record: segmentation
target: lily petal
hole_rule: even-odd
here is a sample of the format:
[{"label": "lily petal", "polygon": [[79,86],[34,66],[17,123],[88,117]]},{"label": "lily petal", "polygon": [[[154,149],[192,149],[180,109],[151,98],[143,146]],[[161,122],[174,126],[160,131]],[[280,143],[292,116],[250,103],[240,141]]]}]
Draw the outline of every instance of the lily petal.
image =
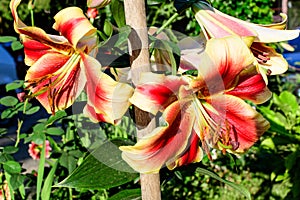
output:
[{"label": "lily petal", "polygon": [[265,45],[262,43],[253,43],[251,47],[252,50],[256,49],[257,50],[261,52],[265,52],[266,53],[268,58],[267,62],[259,62],[259,67],[269,71],[269,74],[272,75],[282,74],[288,70],[288,63],[282,55],[278,53],[271,47],[269,47]]},{"label": "lily petal", "polygon": [[249,77],[241,77],[238,84],[237,85],[234,89],[227,92],[226,93],[243,99],[252,101],[253,103],[260,104],[265,102],[271,98],[272,94],[270,90],[268,89],[266,84],[261,74],[257,74]]},{"label": "lily petal", "polygon": [[141,173],[157,173],[162,167],[166,166],[171,169],[192,162],[199,162],[202,158],[202,152],[199,146],[199,139],[192,129],[195,118],[194,111],[189,106],[183,111],[181,113],[181,104],[178,102],[174,102],[164,111],[163,116],[167,124],[166,126],[156,128],[149,134],[140,139],[134,146],[121,146],[122,153],[122,157],[132,168]]},{"label": "lily petal", "polygon": [[[230,95],[222,95],[214,97],[214,102],[218,104],[224,106],[219,106],[222,108],[226,108],[226,121],[228,122],[229,130],[224,131],[229,131],[230,141],[232,145],[237,147],[234,152],[240,153],[245,151],[250,148],[269,127],[269,122],[263,118],[263,116],[256,111],[248,104],[241,99],[237,97]],[[219,118],[220,116],[215,114],[214,112],[210,112],[208,108],[207,110],[211,117],[217,122],[225,120]],[[223,112],[222,110],[218,112]]]},{"label": "lily petal", "polygon": [[[249,36],[255,36],[255,42],[271,43],[290,40],[295,38],[299,36],[299,30],[279,30],[267,27],[273,27],[270,25],[264,26],[244,21],[225,14],[219,11],[211,6],[207,3],[203,2],[193,4],[193,7],[197,21],[204,26],[209,35],[216,37],[222,37],[230,35],[238,35],[242,37]],[[283,25],[274,26],[277,28]]]},{"label": "lily petal", "polygon": [[92,25],[86,17],[81,9],[77,7],[69,7],[62,10],[55,15],[54,18],[56,22],[53,26],[54,29],[58,31],[65,37],[68,39],[75,49],[80,49],[84,51],[87,47],[87,52],[89,52],[94,48],[97,46],[97,36],[96,31],[98,30],[94,27]]},{"label": "lily petal", "polygon": [[[205,84],[207,88],[210,95],[232,88],[235,86],[238,80],[238,75],[242,72],[250,69],[255,67],[256,60],[249,49],[243,41],[242,39],[236,36],[229,36],[231,37],[219,38],[213,38],[207,41],[205,52],[203,53],[195,60],[195,58],[189,60],[188,55],[184,58],[190,62],[190,63],[194,62],[198,71],[198,78],[191,82],[191,88],[202,88]],[[216,51],[216,49],[225,49],[221,51]]]},{"label": "lily petal", "polygon": [[186,81],[179,77],[175,76],[166,76],[162,74],[146,73],[142,73],[140,79],[140,84],[137,86],[133,95],[130,99],[130,102],[138,107],[143,110],[151,113],[155,115],[158,111],[162,111],[162,110],[176,99],[177,92],[179,87],[183,85],[189,85]]},{"label": "lily petal", "polygon": [[86,90],[88,98],[88,104],[93,107],[97,115],[104,115],[101,118],[105,119],[107,123],[108,122],[114,124],[116,120],[120,119],[125,113],[131,104],[130,105],[129,99],[133,93],[133,88],[127,84],[114,81],[111,77],[101,71],[101,66],[99,62],[94,58],[88,55],[82,54],[82,61],[81,66],[85,71],[86,77],[90,77],[86,85]]},{"label": "lily petal", "polygon": [[[61,54],[57,53],[48,53],[42,57],[30,67],[26,75],[25,79],[27,87],[40,102],[50,114],[60,110],[64,109],[72,105],[75,100],[79,95],[83,89],[85,85],[86,79],[85,75],[81,71],[79,66],[78,57],[76,62],[76,56],[73,56],[74,58]],[[69,70],[64,70],[67,68]]]}]

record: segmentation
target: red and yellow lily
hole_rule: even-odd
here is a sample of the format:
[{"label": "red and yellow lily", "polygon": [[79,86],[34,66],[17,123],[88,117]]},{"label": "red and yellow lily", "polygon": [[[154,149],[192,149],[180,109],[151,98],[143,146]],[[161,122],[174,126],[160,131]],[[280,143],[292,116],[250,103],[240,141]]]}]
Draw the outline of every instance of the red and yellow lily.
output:
[{"label": "red and yellow lily", "polygon": [[[69,7],[62,10],[55,15],[55,21],[53,28],[58,31],[61,35],[50,35],[40,28],[25,25],[19,18],[17,12],[17,8],[22,0],[12,0],[10,6],[14,20],[14,26],[17,33],[19,33],[24,46],[25,58],[26,65],[30,66],[25,78],[27,88],[31,92],[30,96],[36,97],[49,113],[54,113],[58,110],[64,109],[72,105],[80,93],[86,88],[88,99],[88,105],[92,107],[97,114],[105,116],[100,119],[104,119],[108,122],[113,123],[121,115],[125,113],[129,105],[128,99],[134,90],[128,85],[118,83],[113,80],[107,75],[101,72],[101,65],[94,57],[97,51],[97,37],[96,30],[85,16],[80,8],[76,7]],[[123,99],[117,99],[118,103],[124,106],[117,113],[113,113],[112,108],[113,97],[118,96],[118,88],[122,88]],[[105,108],[101,104],[110,105]]]},{"label": "red and yellow lily", "polygon": [[155,115],[161,111],[160,125],[149,134],[139,139],[135,146],[121,146],[122,157],[132,168],[141,173],[157,173],[164,165],[170,169],[190,163],[200,161],[205,152],[210,158],[210,148],[218,148],[224,152],[228,151],[238,153],[243,152],[252,146],[269,127],[269,123],[244,100],[250,100],[256,103],[262,103],[268,100],[271,95],[261,75],[256,72],[255,58],[240,37],[232,36],[219,39],[211,39],[207,41],[205,52],[200,54],[194,54],[190,56],[186,55],[185,59],[190,63],[194,63],[199,75],[195,77],[186,75],[178,76],[148,73],[141,75],[141,84],[136,87],[135,92],[130,101],[140,108]]},{"label": "red and yellow lily", "polygon": [[283,14],[283,21],[279,23],[275,24],[265,25],[261,25],[255,24],[241,20],[225,14],[219,11],[206,2],[202,1],[193,4],[193,10],[195,14],[196,19],[200,25],[207,39],[212,38],[218,38],[225,37],[231,35],[237,35],[243,37],[245,42],[247,43],[258,62],[259,70],[264,76],[265,81],[267,81],[265,74],[270,74],[272,75],[284,73],[288,68],[288,64],[281,54],[277,53],[274,48],[265,45],[264,43],[271,43],[285,41],[293,39],[299,36],[299,30],[283,30],[285,27],[287,19],[286,15]]}]

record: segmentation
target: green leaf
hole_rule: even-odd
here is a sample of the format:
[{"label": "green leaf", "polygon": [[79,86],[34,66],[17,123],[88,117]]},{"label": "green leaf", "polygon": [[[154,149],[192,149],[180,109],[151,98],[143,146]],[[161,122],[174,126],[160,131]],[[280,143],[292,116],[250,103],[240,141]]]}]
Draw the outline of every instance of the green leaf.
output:
[{"label": "green leaf", "polygon": [[0,99],[0,104],[1,104],[8,107],[14,106],[18,103],[18,99],[16,97],[10,96],[6,96]]},{"label": "green leaf", "polygon": [[17,38],[12,36],[0,36],[0,42],[3,43],[12,42],[17,40]]},{"label": "green leaf", "polygon": [[13,90],[17,89],[23,86],[24,82],[25,81],[19,80],[17,80],[11,83],[6,84],[6,90],[7,92]]},{"label": "green leaf", "polygon": [[10,146],[5,146],[3,150],[4,153],[11,154],[16,153],[18,151],[18,147]]},{"label": "green leaf", "polygon": [[16,190],[17,189],[23,184],[26,177],[25,175],[19,174],[11,174],[10,183],[12,187],[13,190]]},{"label": "green leaf", "polygon": [[19,50],[23,48],[23,45],[18,41],[13,41],[11,45],[12,50],[15,51]]},{"label": "green leaf", "polygon": [[244,195],[247,199],[251,200],[251,195],[249,191],[244,187],[241,185],[239,185],[229,181],[223,179],[214,173],[202,168],[198,168],[197,167],[196,172],[200,173],[204,175],[207,175],[213,178],[230,186],[238,191]]},{"label": "green leaf", "polygon": [[297,113],[296,112],[298,108],[298,103],[296,98],[291,92],[287,91],[283,91],[280,95],[279,97],[282,103],[283,102],[284,102],[285,108],[283,111],[287,108],[293,113]]},{"label": "green leaf", "polygon": [[141,197],[141,189],[126,189],[128,190],[124,190],[116,194],[109,198],[107,199],[110,200],[139,200],[143,199]]},{"label": "green leaf", "polygon": [[61,165],[66,168],[68,169],[69,174],[71,174],[71,173],[76,167],[76,163],[77,163],[75,158],[74,157],[74,156],[67,154],[69,153],[63,152],[59,160],[60,165]]},{"label": "green leaf", "polygon": [[46,132],[51,135],[55,135],[58,136],[64,134],[64,130],[62,128],[58,127],[49,127],[51,128],[47,128]]},{"label": "green leaf", "polygon": [[192,6],[192,4],[198,1],[199,0],[175,0],[174,3],[174,5],[178,13],[181,13],[187,9]]},{"label": "green leaf", "polygon": [[111,23],[107,20],[105,20],[104,25],[104,26],[103,30],[105,34],[109,37],[111,37],[113,32],[113,27]]},{"label": "green leaf", "polygon": [[275,151],[276,149],[275,145],[272,139],[273,138],[267,138],[261,142],[261,146],[265,148],[270,149]]},{"label": "green leaf", "polygon": [[44,200],[49,200],[50,198],[50,197],[52,186],[53,181],[56,169],[58,164],[58,160],[56,160],[51,169],[44,183],[41,194],[41,199]]},{"label": "green leaf", "polygon": [[54,123],[56,121],[66,116],[66,112],[64,111],[58,111],[54,114],[56,115],[51,115],[47,121],[47,124],[50,125]]},{"label": "green leaf", "polygon": [[125,41],[127,43],[128,41],[127,40],[131,32],[132,31],[130,26],[124,26],[119,29],[118,39],[115,44],[116,48],[117,47],[121,46]]},{"label": "green leaf", "polygon": [[62,187],[84,188],[93,189],[106,189],[118,186],[126,183],[133,180],[138,177],[138,174],[134,172],[122,158],[121,156],[121,152],[117,146],[110,142],[106,142],[96,149],[89,155],[86,158],[78,168],[76,168],[74,172],[64,180],[55,186]]},{"label": "green leaf", "polygon": [[18,111],[14,109],[8,108],[2,112],[1,115],[1,119],[7,119],[12,118],[16,113],[17,115]]},{"label": "green leaf", "polygon": [[111,3],[111,7],[112,15],[114,19],[115,20],[118,27],[122,27],[125,26],[126,22],[125,24],[125,15],[124,6],[123,2],[122,2],[119,0],[112,0]]},{"label": "green leaf", "polygon": [[40,106],[35,106],[25,111],[26,116],[27,115],[31,115],[39,111],[40,110]]},{"label": "green leaf", "polygon": [[34,124],[33,131],[35,133],[39,133],[43,132],[45,128],[45,124],[43,123],[39,123],[35,125]]},{"label": "green leaf", "polygon": [[21,167],[19,163],[15,161],[10,160],[6,162],[3,165],[4,170],[8,173],[11,174],[16,174],[21,172]]},{"label": "green leaf", "polygon": [[45,139],[46,137],[44,133],[42,132],[36,132],[32,134],[28,137],[24,139],[24,142],[27,143],[32,141],[38,145],[41,145]]}]

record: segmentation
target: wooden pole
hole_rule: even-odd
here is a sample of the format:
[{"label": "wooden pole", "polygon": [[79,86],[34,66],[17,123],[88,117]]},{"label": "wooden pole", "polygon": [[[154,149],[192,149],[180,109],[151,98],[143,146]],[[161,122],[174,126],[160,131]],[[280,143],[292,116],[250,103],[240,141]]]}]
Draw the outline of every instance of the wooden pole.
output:
[{"label": "wooden pole", "polygon": [[[141,72],[150,72],[150,64],[148,44],[148,35],[146,18],[145,1],[143,0],[124,0],[125,16],[127,25],[131,26],[133,30],[129,37],[129,43],[131,58],[131,68],[132,78],[133,84],[137,85]],[[161,200],[160,181],[159,173],[156,174],[141,174],[140,176],[142,196],[143,200]],[[137,133],[138,137],[145,134],[150,133],[155,127],[155,123],[150,123],[149,125],[150,119],[149,114],[135,107],[135,121],[138,128]],[[141,130],[139,128],[145,128]]]}]

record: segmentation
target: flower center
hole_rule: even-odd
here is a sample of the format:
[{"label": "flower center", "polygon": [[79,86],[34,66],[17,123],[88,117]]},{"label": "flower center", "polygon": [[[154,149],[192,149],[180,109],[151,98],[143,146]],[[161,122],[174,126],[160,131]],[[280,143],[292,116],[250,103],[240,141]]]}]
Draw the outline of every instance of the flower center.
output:
[{"label": "flower center", "polygon": [[270,61],[269,53],[263,51],[263,50],[256,48],[252,45],[250,48],[253,54],[256,58],[259,63],[262,64],[266,63],[269,59]]}]

